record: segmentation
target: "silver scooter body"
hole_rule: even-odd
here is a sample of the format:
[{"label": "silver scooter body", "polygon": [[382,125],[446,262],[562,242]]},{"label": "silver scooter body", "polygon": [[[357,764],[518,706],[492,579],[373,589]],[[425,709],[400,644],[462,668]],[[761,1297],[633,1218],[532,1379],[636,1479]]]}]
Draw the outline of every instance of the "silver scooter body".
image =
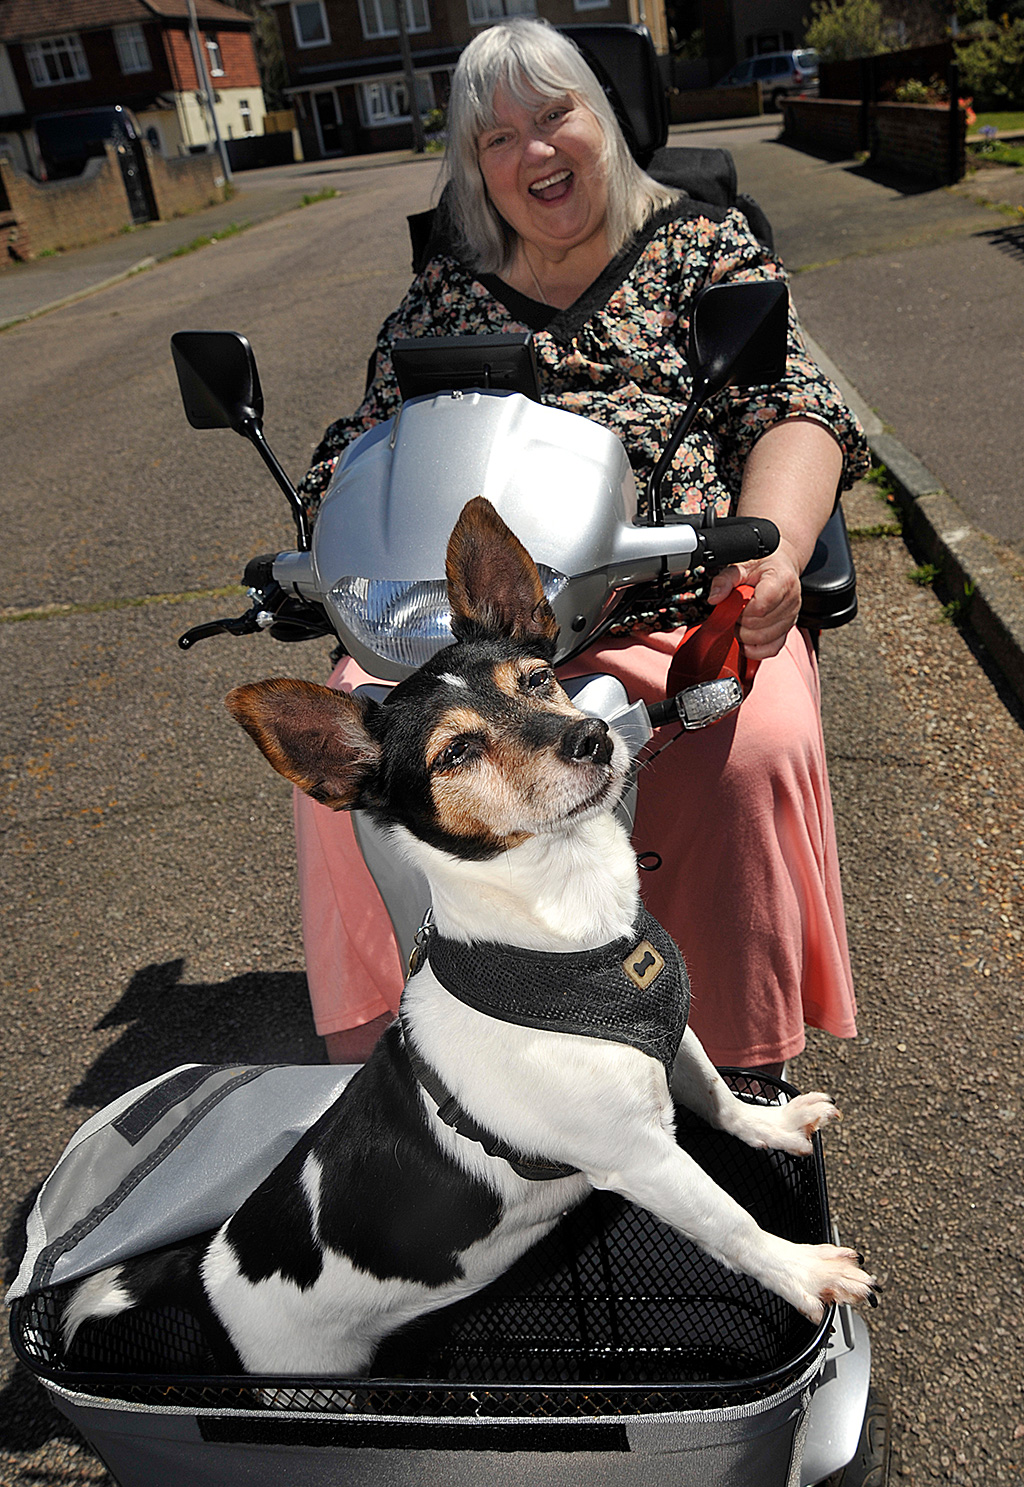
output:
[{"label": "silver scooter body", "polygon": [[617,607],[626,590],[687,571],[698,542],[696,530],[686,523],[660,528],[635,525],[638,492],[625,450],[618,437],[588,419],[537,403],[519,393],[483,390],[447,392],[408,401],[394,418],[371,429],[350,445],[339,463],[323,501],[313,533],[310,553],[280,554],[272,569],[278,583],[323,606],[347,650],[366,671],[385,680],[401,680],[452,640],[445,584],[445,553],[449,535],[467,501],[478,495],[486,497],[536,560],[561,632],[556,664],[579,649]]}]

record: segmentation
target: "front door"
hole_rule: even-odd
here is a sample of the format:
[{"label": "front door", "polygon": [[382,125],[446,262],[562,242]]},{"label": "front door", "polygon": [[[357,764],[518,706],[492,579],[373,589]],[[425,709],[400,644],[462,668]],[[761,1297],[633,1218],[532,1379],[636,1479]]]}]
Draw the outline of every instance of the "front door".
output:
[{"label": "front door", "polygon": [[328,155],[342,152],[341,123],[336,91],[320,91],[313,95],[318,134],[322,153]]}]

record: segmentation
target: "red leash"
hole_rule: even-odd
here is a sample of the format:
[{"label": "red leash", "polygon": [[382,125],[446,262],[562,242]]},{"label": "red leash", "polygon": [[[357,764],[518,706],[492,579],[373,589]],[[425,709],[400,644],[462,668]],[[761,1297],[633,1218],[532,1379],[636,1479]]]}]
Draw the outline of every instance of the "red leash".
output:
[{"label": "red leash", "polygon": [[742,613],[754,592],[753,586],[740,584],[715,606],[707,618],[687,631],[675,652],[668,672],[666,695],[670,697],[688,687],[722,678],[733,677],[738,681],[746,697],[752,686],[759,662],[748,658],[738,638],[737,632]]}]

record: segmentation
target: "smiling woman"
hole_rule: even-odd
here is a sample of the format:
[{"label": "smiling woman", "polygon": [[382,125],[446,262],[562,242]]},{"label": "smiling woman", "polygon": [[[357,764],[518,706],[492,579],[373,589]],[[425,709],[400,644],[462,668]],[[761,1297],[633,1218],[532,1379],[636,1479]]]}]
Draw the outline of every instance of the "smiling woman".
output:
[{"label": "smiling woman", "polygon": [[[776,554],[720,573],[709,597],[717,603],[742,582],[753,590],[737,632],[749,658],[760,662],[756,685],[737,715],[647,762],[639,794],[633,842],[665,863],[644,882],[646,905],[683,949],[695,987],[694,1023],[716,1063],[772,1067],[802,1049],[805,1021],[846,1038],[854,1033],[854,1010],[813,653],[796,622],[801,575],[837,495],[867,467],[863,436],[835,389],[809,359],[795,318],[791,319],[786,374],[771,386],[726,390],[711,402],[677,449],[662,492],[666,512],[768,517],[781,531]],[[394,360],[395,342],[416,337],[532,332],[544,404],[602,424],[621,440],[640,488],[654,469],[691,390],[686,338],[696,296],[709,283],[780,280],[783,266],[751,233],[743,214],[695,202],[647,176],[633,159],[603,89],[572,43],[545,22],[517,18],[482,31],[463,52],[451,85],[444,213],[455,229],[435,250],[378,336],[374,376],[361,408],[328,428],[301,489],[312,519],[341,455],[359,435],[397,413],[401,400]],[[306,966],[319,1028],[334,1059],[357,1057],[398,1004],[404,956],[346,821],[301,795],[295,801]],[[694,612],[684,592],[663,594],[624,616],[614,635],[578,656],[567,675],[608,672],[649,703],[664,698],[669,667]],[[461,724],[436,740],[437,790],[480,748],[480,729]],[[330,685],[347,691],[370,679],[345,656]]]},{"label": "smiling woman", "polygon": [[610,257],[607,230],[607,189],[602,163],[604,137],[594,113],[568,96],[554,103],[534,100],[532,108],[516,102],[502,89],[495,98],[495,126],[481,135],[478,142],[480,168],[490,202],[518,238],[515,254],[503,277],[523,294],[536,292],[543,303],[567,308],[596,277]]},{"label": "smiling woman", "polygon": [[[632,159],[603,88],[576,48],[543,22],[510,22],[481,33],[467,50],[462,86],[453,89],[449,107],[449,141],[445,164],[458,229],[479,271],[509,275],[523,251],[523,233],[530,242],[532,228],[551,231],[545,217],[517,214],[515,194],[534,188],[527,205],[544,199],[540,191],[548,181],[552,206],[580,208],[579,197],[587,195],[589,230],[581,241],[590,250],[575,260],[578,289],[584,288],[655,211],[672,203],[676,193],[649,178]],[[570,172],[568,187],[551,178]],[[597,266],[586,279],[588,262]]]}]

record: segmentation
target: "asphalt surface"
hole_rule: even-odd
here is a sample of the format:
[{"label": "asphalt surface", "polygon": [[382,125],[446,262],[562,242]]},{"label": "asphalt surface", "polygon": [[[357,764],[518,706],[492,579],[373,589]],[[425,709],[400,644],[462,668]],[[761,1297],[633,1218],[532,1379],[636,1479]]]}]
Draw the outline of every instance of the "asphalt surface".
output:
[{"label": "asphalt surface", "polygon": [[[169,332],[186,324],[229,324],[249,331],[261,361],[269,436],[287,468],[298,471],[325,422],[355,403],[373,330],[408,282],[402,215],[428,203],[435,171],[422,160],[325,171],[343,195],[256,221],[250,229],[9,329],[0,340],[4,622],[0,627],[0,681],[5,699],[3,1001],[6,1025],[0,1089],[5,1155],[0,1184],[7,1253],[16,1258],[32,1193],[84,1116],[125,1089],[180,1061],[319,1060],[303,984],[287,791],[225,717],[220,698],[235,683],[266,673],[325,676],[328,648],[215,639],[182,656],[173,640],[186,626],[243,607],[229,589],[248,555],[289,543],[290,521],[251,451],[228,435],[195,435],[182,420],[166,350]],[[1020,1482],[1024,1460],[1020,1300],[1022,1263],[1021,1004],[1024,748],[1019,705],[985,650],[943,610],[948,597],[908,577],[920,558],[894,530],[897,510],[865,485],[848,502],[860,577],[861,617],[822,644],[825,717],[860,1015],[860,1038],[845,1045],[815,1034],[791,1071],[796,1084],[831,1088],[847,1117],[827,1142],[830,1184],[839,1227],[887,1280],[882,1307],[871,1316],[875,1382],[894,1410],[895,1480],[912,1484]],[[842,276],[873,260],[887,279],[894,215],[913,255],[975,241],[965,213],[992,212],[944,193],[907,195],[850,170],[812,162],[808,201],[786,174],[805,168],[758,127],[725,131],[746,185],[765,205],[796,275],[796,301],[815,339],[844,372],[849,326]],[[108,1481],[103,1468],[4,1349],[0,1409],[0,1482],[16,1487]],[[895,434],[930,467],[937,454],[893,422]],[[284,188],[298,198],[322,190],[292,168]],[[206,214],[178,225],[186,244],[210,228]],[[927,342],[918,349],[916,376],[934,374]],[[878,402],[880,439],[891,416]]]}]

